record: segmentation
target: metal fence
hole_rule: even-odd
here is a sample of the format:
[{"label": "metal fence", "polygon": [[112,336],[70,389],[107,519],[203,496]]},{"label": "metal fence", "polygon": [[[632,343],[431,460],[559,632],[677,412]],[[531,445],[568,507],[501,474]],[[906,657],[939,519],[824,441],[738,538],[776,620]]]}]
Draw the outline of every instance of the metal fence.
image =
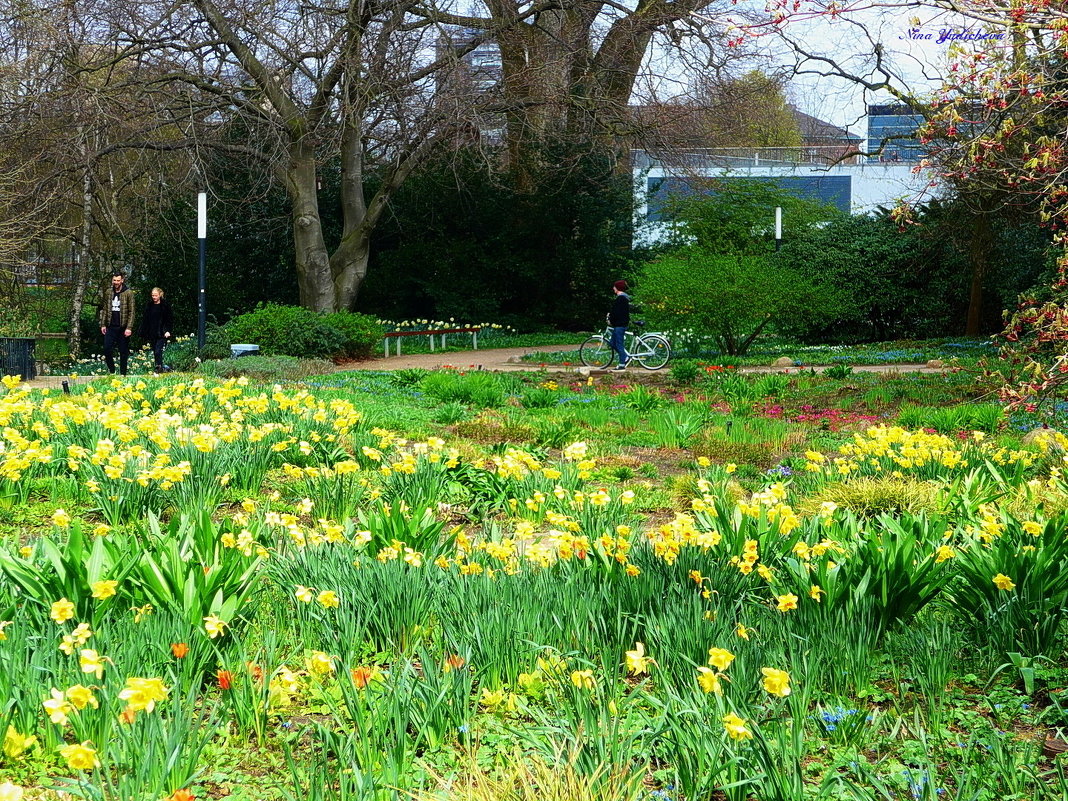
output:
[{"label": "metal fence", "polygon": [[644,151],[634,151],[634,164],[640,167],[693,167],[697,168],[720,167],[724,168],[800,165],[851,165],[863,163],[858,145],[844,144],[817,146],[751,148],[714,148],[681,150],[669,153],[651,154]]}]

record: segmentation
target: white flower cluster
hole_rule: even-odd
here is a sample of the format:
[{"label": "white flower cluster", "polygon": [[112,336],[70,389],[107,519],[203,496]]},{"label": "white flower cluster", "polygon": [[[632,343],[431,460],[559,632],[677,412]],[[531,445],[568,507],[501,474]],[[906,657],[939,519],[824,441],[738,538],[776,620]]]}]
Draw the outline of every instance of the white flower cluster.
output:
[{"label": "white flower cluster", "polygon": [[425,330],[430,331],[457,328],[478,328],[486,332],[515,333],[515,329],[511,327],[489,322],[477,323],[458,322],[453,316],[445,320],[433,320],[422,318],[417,318],[401,321],[394,321],[382,319],[377,321],[389,331]]}]

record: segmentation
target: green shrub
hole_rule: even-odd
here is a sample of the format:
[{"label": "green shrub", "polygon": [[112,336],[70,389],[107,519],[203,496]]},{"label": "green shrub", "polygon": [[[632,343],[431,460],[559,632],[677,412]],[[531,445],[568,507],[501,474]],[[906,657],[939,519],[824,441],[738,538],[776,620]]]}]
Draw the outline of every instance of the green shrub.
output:
[{"label": "green shrub", "polygon": [[702,373],[702,370],[697,361],[693,359],[676,359],[671,363],[670,370],[670,378],[672,382],[678,385],[687,386],[695,384]]},{"label": "green shrub", "polygon": [[756,396],[762,398],[769,397],[778,398],[789,388],[790,380],[789,376],[778,374],[769,374],[761,377],[754,382],[753,387]]},{"label": "green shrub", "polygon": [[695,456],[704,456],[715,462],[723,464],[732,463],[739,465],[753,465],[762,469],[766,469],[780,462],[781,449],[777,443],[753,441],[735,441],[715,437],[703,436],[701,441],[691,448]]},{"label": "green shrub", "polygon": [[824,376],[831,379],[840,380],[850,377],[853,373],[853,369],[851,366],[843,364],[837,364],[827,368],[824,372]]},{"label": "green shrub", "polygon": [[417,368],[409,368],[394,371],[389,374],[391,379],[398,387],[407,388],[418,385],[430,372],[426,370]]},{"label": "green shrub", "polygon": [[442,403],[458,402],[484,408],[501,406],[505,397],[500,383],[494,376],[487,373],[475,373],[459,374],[451,372],[436,372],[428,375],[421,381],[420,386],[426,394]]},{"label": "green shrub", "polygon": [[381,326],[369,316],[344,312],[323,315],[301,307],[261,304],[253,311],[234,318],[225,325],[231,341],[259,344],[262,355],[270,356],[284,355],[305,358],[369,357],[374,345],[382,336]]},{"label": "green shrub", "polygon": [[349,312],[338,312],[322,317],[325,322],[343,334],[344,338],[343,350],[339,355],[350,358],[359,359],[366,359],[371,358],[375,346],[382,341],[384,329],[374,316]]},{"label": "green shrub", "polygon": [[167,346],[164,357],[165,364],[172,370],[182,372],[194,370],[200,362],[212,360],[228,360],[231,356],[230,346],[231,342],[226,328],[208,322],[205,331],[205,344],[203,349],[198,348],[195,335],[177,340]]},{"label": "green shrub", "polygon": [[862,477],[846,481],[829,484],[807,500],[803,508],[806,513],[814,514],[823,502],[830,501],[863,517],[873,517],[883,514],[920,514],[936,515],[940,513],[939,486],[935,483],[922,481],[912,478],[878,477]]},{"label": "green shrub", "polygon": [[505,419],[498,413],[484,413],[473,419],[457,421],[455,428],[456,434],[489,446],[496,444],[511,444],[531,442],[535,439],[536,433],[530,425],[516,425]]},{"label": "green shrub", "polygon": [[959,431],[968,431],[977,430],[992,434],[997,431],[1004,419],[1003,409],[997,404],[962,404],[950,407],[903,404],[898,412],[898,422],[904,428],[932,428],[944,434],[953,434]]},{"label": "green shrub", "polygon": [[554,390],[544,387],[530,387],[523,391],[521,397],[521,401],[524,408],[531,409],[541,409],[552,408],[558,405],[561,396]]}]

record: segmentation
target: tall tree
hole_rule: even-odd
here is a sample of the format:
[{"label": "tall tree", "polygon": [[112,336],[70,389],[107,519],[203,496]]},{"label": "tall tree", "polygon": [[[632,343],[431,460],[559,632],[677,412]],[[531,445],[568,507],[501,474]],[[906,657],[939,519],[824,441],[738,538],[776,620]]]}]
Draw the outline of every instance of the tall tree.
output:
[{"label": "tall tree", "polygon": [[146,90],[160,77],[147,65],[124,57],[116,38],[112,4],[99,0],[74,3],[45,0],[0,1],[0,153],[17,166],[19,207],[24,214],[40,208],[47,223],[36,228],[27,246],[40,250],[51,242],[51,249],[74,254],[71,294],[69,341],[71,355],[79,355],[81,308],[98,273],[126,263],[125,255],[152,213],[161,186],[176,175],[174,154],[181,152],[186,134],[175,122],[174,108],[183,98]]},{"label": "tall tree", "polygon": [[641,0],[627,5],[601,0],[564,0],[539,7],[529,0],[485,0],[480,12],[467,15],[448,13],[420,2],[412,10],[430,20],[475,32],[499,45],[501,65],[500,98],[509,163],[521,187],[536,185],[536,174],[544,168],[545,143],[562,139],[621,156],[630,148],[637,127],[628,105],[642,77],[648,74],[654,44],[676,51],[683,60],[699,60],[701,70],[721,69],[724,61],[734,60],[742,51],[728,51],[721,26],[707,24],[710,18],[722,17],[735,5],[729,0]]},{"label": "tall tree", "polygon": [[[449,136],[459,117],[454,95],[435,91],[454,57],[435,53],[438,27],[413,15],[414,0],[365,0],[261,3],[194,0],[190,4],[152,3],[130,6],[125,35],[141,55],[170,66],[169,79],[191,85],[213,100],[220,121],[239,119],[251,135],[242,143],[214,141],[233,155],[269,163],[290,197],[297,279],[302,305],[324,312],[352,308],[367,271],[370,237],[393,195],[436,144]],[[320,169],[329,160],[341,165],[341,230],[338,242],[327,241],[319,205]]]}]

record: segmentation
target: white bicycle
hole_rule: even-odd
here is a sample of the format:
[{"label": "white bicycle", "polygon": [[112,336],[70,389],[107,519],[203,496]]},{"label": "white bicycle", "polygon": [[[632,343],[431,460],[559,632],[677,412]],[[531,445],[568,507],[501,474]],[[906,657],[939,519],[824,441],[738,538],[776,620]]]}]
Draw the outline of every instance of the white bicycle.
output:
[{"label": "white bicycle", "polygon": [[[656,370],[663,368],[671,358],[671,346],[669,341],[663,334],[655,332],[640,333],[628,329],[625,334],[624,347],[630,357],[630,362],[635,362],[645,369]],[[608,326],[603,333],[590,336],[580,347],[580,359],[585,366],[601,369],[607,368],[615,356],[611,346],[612,327]],[[636,322],[637,327],[643,326],[644,322]]]}]

